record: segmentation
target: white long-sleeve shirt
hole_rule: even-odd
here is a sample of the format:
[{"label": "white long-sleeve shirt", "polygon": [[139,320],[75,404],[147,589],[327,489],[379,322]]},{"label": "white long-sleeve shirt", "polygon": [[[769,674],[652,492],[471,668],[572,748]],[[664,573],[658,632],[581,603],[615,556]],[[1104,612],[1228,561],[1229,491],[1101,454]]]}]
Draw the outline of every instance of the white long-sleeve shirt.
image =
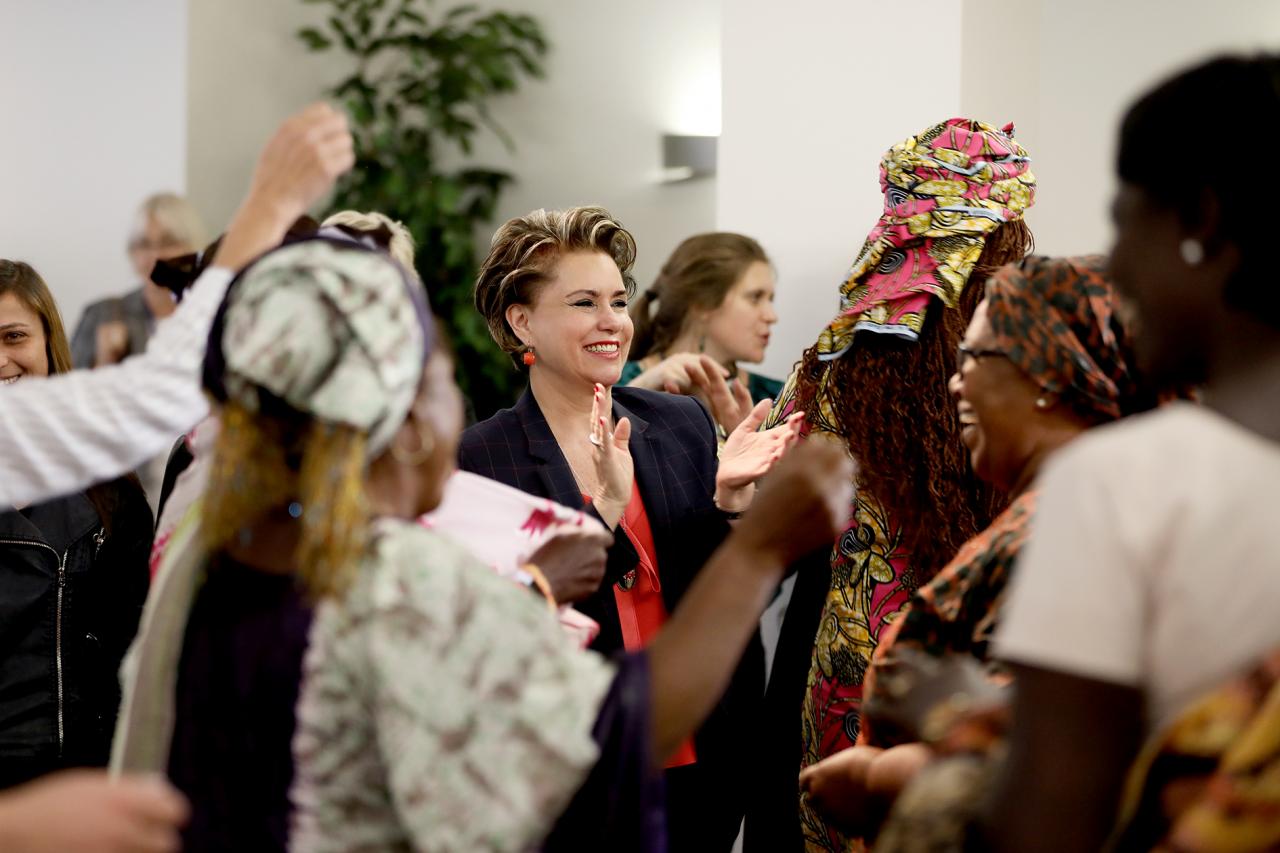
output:
[{"label": "white long-sleeve shirt", "polygon": [[205,271],[189,290],[175,313],[159,325],[145,352],[117,364],[91,371],[76,371],[46,378],[24,378],[0,389],[0,506],[27,504],[78,491],[133,470],[147,460],[168,451],[176,437],[190,429],[208,413],[208,403],[201,389],[200,373],[212,320],[234,275],[229,269],[214,267]]}]

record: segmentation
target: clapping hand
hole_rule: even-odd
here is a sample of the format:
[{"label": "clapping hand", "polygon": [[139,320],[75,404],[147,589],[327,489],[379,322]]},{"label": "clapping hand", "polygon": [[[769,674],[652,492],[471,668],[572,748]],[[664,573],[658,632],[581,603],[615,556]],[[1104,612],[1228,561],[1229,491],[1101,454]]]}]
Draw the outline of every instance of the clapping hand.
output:
[{"label": "clapping hand", "polygon": [[694,393],[705,385],[709,374],[714,374],[723,378],[728,375],[728,371],[708,356],[692,352],[680,352],[668,356],[652,367],[644,371],[629,383],[630,385],[674,394],[689,395]]},{"label": "clapping hand", "polygon": [[797,442],[803,428],[804,414],[800,412],[794,413],[774,428],[764,431],[758,431],[768,414],[772,401],[764,400],[753,408],[729,436],[720,453],[720,461],[717,473],[717,503],[726,510],[741,511],[750,503],[755,482],[769,472]]},{"label": "clapping hand", "polygon": [[706,354],[682,352],[667,357],[632,380],[632,386],[664,391],[674,394],[697,396],[704,400],[716,421],[728,435],[749,415],[753,407],[750,393],[742,381],[732,378],[729,370]]},{"label": "clapping hand", "polygon": [[612,431],[608,426],[608,416],[604,405],[605,388],[597,383],[594,388],[590,428],[588,438],[593,447],[592,456],[598,487],[592,497],[596,510],[611,529],[615,528],[631,498],[634,479],[634,465],[629,449],[631,426],[628,418],[622,418]]},{"label": "clapping hand", "polygon": [[739,378],[730,378],[726,370],[706,356],[701,356],[705,361],[704,370],[697,374],[698,395],[706,402],[714,418],[726,434],[730,435],[745,421],[751,416],[754,406],[746,383]]}]

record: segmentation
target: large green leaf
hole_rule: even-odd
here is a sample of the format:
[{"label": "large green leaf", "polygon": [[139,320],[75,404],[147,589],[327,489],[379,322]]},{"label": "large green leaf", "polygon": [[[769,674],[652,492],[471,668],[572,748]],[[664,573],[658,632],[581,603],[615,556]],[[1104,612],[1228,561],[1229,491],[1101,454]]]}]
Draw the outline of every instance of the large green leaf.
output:
[{"label": "large green leaf", "polygon": [[306,27],[298,30],[296,36],[305,43],[310,51],[317,52],[325,50],[332,46],[333,42],[314,27]]}]

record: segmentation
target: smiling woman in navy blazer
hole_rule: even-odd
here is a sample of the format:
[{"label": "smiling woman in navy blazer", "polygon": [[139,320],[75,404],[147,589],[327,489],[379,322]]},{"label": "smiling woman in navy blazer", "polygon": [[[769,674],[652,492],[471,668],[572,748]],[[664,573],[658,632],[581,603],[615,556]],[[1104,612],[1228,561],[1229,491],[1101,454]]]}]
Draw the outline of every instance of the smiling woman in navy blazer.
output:
[{"label": "smiling woman in navy blazer", "polygon": [[[629,272],[635,257],[635,240],[604,209],[583,206],[563,211],[538,211],[510,221],[497,231],[476,283],[476,303],[497,343],[529,372],[529,388],[515,405],[464,431],[460,447],[460,468],[597,515],[616,534],[603,584],[574,606],[600,623],[601,631],[592,647],[605,653],[643,647],[665,620],[728,531],[730,516],[749,505],[756,482],[794,441],[791,426],[757,434],[766,409],[758,407],[729,438],[717,458],[717,429],[707,410],[694,398],[615,386],[626,360],[633,332],[627,304],[635,289]],[[751,729],[763,688],[763,654],[758,636],[749,648],[724,698],[695,738],[667,762],[668,831],[670,850],[729,851],[743,814]]]}]

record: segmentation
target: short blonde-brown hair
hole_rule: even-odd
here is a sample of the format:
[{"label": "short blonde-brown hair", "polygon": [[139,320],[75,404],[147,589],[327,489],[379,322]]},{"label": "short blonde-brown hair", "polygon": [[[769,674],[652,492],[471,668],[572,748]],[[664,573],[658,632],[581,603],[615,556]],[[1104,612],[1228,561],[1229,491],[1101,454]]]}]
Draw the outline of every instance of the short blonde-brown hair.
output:
[{"label": "short blonde-brown hair", "polygon": [[509,326],[506,316],[509,306],[532,304],[539,288],[551,275],[557,260],[568,252],[597,251],[608,255],[617,265],[629,296],[634,294],[636,287],[631,271],[637,253],[634,237],[601,206],[583,206],[560,210],[540,209],[507,222],[494,234],[489,252],[479,270],[475,290],[475,305],[486,321],[493,339],[519,368],[523,344]]}]

